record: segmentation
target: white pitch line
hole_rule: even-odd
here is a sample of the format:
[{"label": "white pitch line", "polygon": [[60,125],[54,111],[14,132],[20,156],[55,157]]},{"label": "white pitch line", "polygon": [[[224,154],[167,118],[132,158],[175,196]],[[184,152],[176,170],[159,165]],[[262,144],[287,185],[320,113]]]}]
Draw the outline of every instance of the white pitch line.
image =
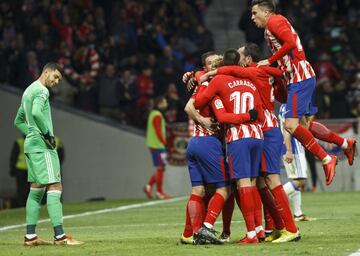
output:
[{"label": "white pitch line", "polygon": [[[88,216],[112,212],[122,211],[130,209],[139,208],[149,206],[157,205],[161,204],[174,202],[182,200],[186,198],[187,197],[178,197],[171,199],[154,201],[143,203],[127,205],[122,206],[114,208],[108,208],[100,210],[90,211],[77,214],[75,214],[63,216],[63,219],[70,219],[80,217]],[[12,225],[8,226],[0,227],[0,232],[3,231],[14,229],[27,226],[25,222],[24,224]],[[50,219],[42,219],[44,220],[40,220],[36,223],[38,223],[50,222]]]},{"label": "white pitch line", "polygon": [[360,256],[360,248],[358,251],[351,254],[348,256]]}]

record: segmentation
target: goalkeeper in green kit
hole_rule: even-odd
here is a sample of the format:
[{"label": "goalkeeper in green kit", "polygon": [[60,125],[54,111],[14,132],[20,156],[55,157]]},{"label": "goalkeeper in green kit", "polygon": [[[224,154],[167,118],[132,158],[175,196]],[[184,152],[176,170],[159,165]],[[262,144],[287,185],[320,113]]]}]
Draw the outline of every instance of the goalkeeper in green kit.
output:
[{"label": "goalkeeper in green kit", "polygon": [[35,229],[39,217],[41,200],[47,190],[47,210],[55,233],[53,245],[79,245],[84,243],[75,240],[70,236],[65,234],[63,229],[61,196],[62,190],[59,159],[55,148],[56,144],[54,136],[49,99],[49,88],[56,86],[62,78],[62,68],[56,63],[51,62],[45,65],[39,78],[26,88],[21,99],[21,104],[18,110],[15,120],[15,125],[26,137],[24,144],[24,151],[28,168],[28,180],[31,184],[31,186],[26,205],[26,234],[24,240],[24,246],[33,246],[49,244],[51,243],[41,239],[36,234]]}]

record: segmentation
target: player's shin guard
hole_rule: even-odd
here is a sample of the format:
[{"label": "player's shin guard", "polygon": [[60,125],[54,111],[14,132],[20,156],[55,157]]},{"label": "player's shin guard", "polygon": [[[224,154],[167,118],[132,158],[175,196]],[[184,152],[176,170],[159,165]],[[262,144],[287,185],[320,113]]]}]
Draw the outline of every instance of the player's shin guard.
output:
[{"label": "player's shin guard", "polygon": [[311,132],[299,124],[294,131],[292,135],[299,141],[300,141],[303,146],[314,155],[321,161],[328,155],[316,141],[314,137]]},{"label": "player's shin guard", "polygon": [[277,207],[279,213],[285,224],[286,230],[292,233],[296,233],[297,232],[297,228],[294,221],[293,216],[291,212],[288,200],[285,192],[281,184],[272,190]]},{"label": "player's shin guard", "polygon": [[262,229],[262,205],[261,200],[257,187],[252,187],[252,192],[254,203],[255,223],[255,227],[261,227]]},{"label": "player's shin guard", "polygon": [[240,187],[238,190],[240,201],[240,208],[245,221],[248,233],[253,231],[256,236],[255,229],[254,206],[254,204],[252,194],[252,187]]},{"label": "player's shin guard", "polygon": [[30,191],[28,195],[26,206],[26,221],[27,227],[26,234],[32,235],[35,234],[35,228],[39,217],[40,211],[41,201],[45,192],[45,188],[30,188]]},{"label": "player's shin guard", "polygon": [[266,187],[259,189],[259,191],[262,202],[264,206],[269,212],[274,223],[276,229],[279,230],[283,229],[285,226],[285,225],[281,216],[277,209],[275,201],[273,196],[269,189]]},{"label": "player's shin guard", "polygon": [[157,192],[162,193],[163,193],[163,178],[165,170],[166,169],[162,166],[160,167],[158,167],[156,171],[156,180]]},{"label": "player's shin guard", "polygon": [[268,232],[273,230],[274,228],[274,222],[271,216],[269,211],[265,205],[264,204],[263,208],[265,224],[265,231]]},{"label": "player's shin guard", "polygon": [[51,190],[47,192],[47,208],[51,223],[54,229],[55,235],[56,238],[58,238],[65,234],[64,233],[62,223],[63,225],[62,219],[63,215],[62,204],[60,200],[62,191],[57,190]]},{"label": "player's shin guard", "polygon": [[192,194],[191,193],[187,206],[188,212],[192,227],[193,233],[197,233],[201,226],[203,222],[205,217],[204,214],[205,210],[204,203],[202,199],[202,197]]},{"label": "player's shin guard", "polygon": [[222,210],[223,229],[222,233],[224,233],[228,235],[232,234],[231,233],[230,227],[233,213],[234,207],[234,192],[233,192],[226,201]]},{"label": "player's shin guard", "polygon": [[188,210],[188,204],[186,207],[186,218],[185,225],[183,233],[183,236],[187,238],[188,237],[192,236],[193,232],[192,228],[191,221]]},{"label": "player's shin guard", "polygon": [[345,139],[341,137],[327,128],[327,127],[320,123],[315,121],[311,121],[309,127],[309,131],[313,134],[315,138],[331,143],[333,143],[340,147],[343,145]]},{"label": "player's shin guard", "polygon": [[225,198],[219,193],[216,192],[211,199],[208,206],[207,213],[206,217],[204,222],[213,225],[218,217],[223,207],[225,202]]}]

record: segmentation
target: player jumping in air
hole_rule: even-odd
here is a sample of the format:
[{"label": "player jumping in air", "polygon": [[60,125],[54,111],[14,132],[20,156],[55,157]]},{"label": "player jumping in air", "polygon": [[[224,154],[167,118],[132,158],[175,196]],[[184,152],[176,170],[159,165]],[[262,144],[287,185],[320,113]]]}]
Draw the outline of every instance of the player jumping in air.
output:
[{"label": "player jumping in air", "polygon": [[285,129],[300,142],[308,150],[320,160],[322,161],[327,185],[330,185],[335,175],[335,169],[337,161],[337,157],[326,153],[317,142],[315,138],[331,143],[334,143],[342,148],[348,159],[349,165],[353,164],[356,142],[354,139],[345,139],[337,135],[321,124],[313,120],[312,116],[316,114],[317,110],[314,103],[315,98],[314,95],[316,83],[316,79],[314,71],[309,62],[307,61],[304,50],[298,35],[289,22],[284,16],[275,14],[275,6],[271,0],[252,0],[252,19],[258,27],[265,29],[265,38],[274,55],[267,59],[258,62],[258,66],[267,66],[277,61],[280,68],[287,83],[288,93],[285,117]]}]

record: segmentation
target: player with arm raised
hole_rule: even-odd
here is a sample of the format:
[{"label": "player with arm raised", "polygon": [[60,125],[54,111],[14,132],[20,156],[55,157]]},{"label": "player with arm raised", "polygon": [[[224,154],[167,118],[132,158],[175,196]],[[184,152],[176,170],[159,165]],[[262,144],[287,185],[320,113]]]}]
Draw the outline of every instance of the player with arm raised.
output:
[{"label": "player with arm raised", "polygon": [[273,53],[271,57],[258,63],[258,66],[268,66],[276,61],[282,71],[287,83],[288,89],[288,94],[286,106],[285,123],[285,129],[297,139],[308,150],[320,160],[322,161],[326,180],[326,185],[330,185],[335,175],[335,169],[337,161],[337,157],[328,155],[317,142],[315,138],[331,143],[334,143],[342,148],[348,159],[349,165],[353,164],[356,142],[354,139],[345,139],[332,132],[327,128],[321,124],[313,120],[312,116],[316,114],[315,99],[314,95],[316,83],[316,79],[314,71],[307,59],[299,37],[287,19],[281,15],[275,14],[275,6],[271,0],[252,0],[252,19],[258,27],[265,29],[265,38]]},{"label": "player with arm raised", "polygon": [[47,192],[47,207],[49,215],[54,231],[54,245],[79,245],[84,243],[76,240],[65,234],[63,227],[61,196],[62,190],[59,159],[56,149],[49,99],[49,92],[48,88],[52,88],[58,84],[62,77],[61,67],[56,63],[51,62],[45,65],[39,78],[26,88],[21,99],[21,105],[18,110],[15,120],[15,125],[26,137],[24,144],[24,149],[28,171],[28,180],[31,184],[30,190],[26,205],[26,234],[24,240],[24,246],[33,246],[50,244],[37,236],[35,231],[40,212],[40,205],[46,190]]},{"label": "player with arm raised", "polygon": [[[254,216],[254,193],[258,193],[256,187],[256,178],[259,173],[260,160],[263,147],[263,134],[261,128],[261,123],[255,121],[236,125],[229,125],[226,130],[227,135],[226,139],[228,148],[227,156],[228,156],[230,172],[230,178],[237,180],[237,184],[240,201],[241,211],[245,220],[247,228],[247,235],[237,243],[243,244],[258,243],[259,241],[256,235]],[[264,118],[260,97],[254,84],[248,79],[240,79],[235,77],[223,75],[218,75],[211,80],[207,88],[202,93],[197,95],[195,101],[195,107],[199,109],[205,106],[216,96],[220,97],[227,112],[238,114],[244,114],[248,112],[252,109],[256,109],[259,114],[259,118],[262,122]],[[240,56],[236,49],[229,49],[224,54],[224,65],[235,65],[239,63]]]}]

